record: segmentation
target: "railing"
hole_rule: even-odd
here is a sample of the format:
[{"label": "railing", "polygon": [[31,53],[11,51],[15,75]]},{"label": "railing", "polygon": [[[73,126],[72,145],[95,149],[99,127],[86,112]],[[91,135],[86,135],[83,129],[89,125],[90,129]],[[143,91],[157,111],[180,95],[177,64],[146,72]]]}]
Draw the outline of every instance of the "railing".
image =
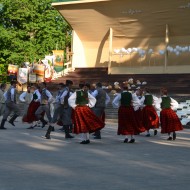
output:
[{"label": "railing", "polygon": [[64,72],[63,75],[66,75],[70,72],[74,70],[72,67],[72,62],[70,61],[71,62],[64,63],[65,68],[63,72]]}]

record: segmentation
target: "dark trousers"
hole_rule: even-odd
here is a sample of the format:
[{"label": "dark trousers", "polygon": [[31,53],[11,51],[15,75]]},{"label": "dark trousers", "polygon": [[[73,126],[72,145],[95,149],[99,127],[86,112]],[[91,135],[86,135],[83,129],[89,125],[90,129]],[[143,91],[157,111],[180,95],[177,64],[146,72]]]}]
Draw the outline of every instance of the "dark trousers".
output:
[{"label": "dark trousers", "polygon": [[42,105],[44,104],[41,104],[36,111],[35,114],[38,120],[39,118],[39,121],[42,117],[41,113],[42,114],[44,111],[46,114],[49,122],[53,121],[52,120],[52,118],[50,112],[50,108],[49,104],[45,105],[47,104]]},{"label": "dark trousers", "polygon": [[6,120],[7,120],[8,116],[12,113],[10,112],[13,112],[13,115],[11,119],[10,119],[13,123],[14,121],[20,114],[19,106],[15,103],[13,102],[9,102],[5,104],[5,111],[3,115],[3,119]]},{"label": "dark trousers", "polygon": [[[100,118],[101,120],[102,118],[102,116],[104,113],[105,108],[103,107],[93,107],[92,110],[96,116]],[[94,135],[100,137],[101,135],[101,133],[99,129],[98,131],[97,131],[93,134],[96,134]]]}]

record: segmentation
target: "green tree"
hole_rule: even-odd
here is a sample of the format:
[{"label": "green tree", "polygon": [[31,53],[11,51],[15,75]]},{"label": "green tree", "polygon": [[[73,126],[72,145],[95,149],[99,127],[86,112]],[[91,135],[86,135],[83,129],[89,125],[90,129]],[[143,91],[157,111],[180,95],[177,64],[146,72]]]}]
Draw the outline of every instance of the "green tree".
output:
[{"label": "green tree", "polygon": [[51,5],[52,0],[1,0],[0,7],[0,63],[15,63],[20,64],[25,61],[32,61],[44,58],[44,55],[51,54],[53,49],[66,49],[67,46],[70,46],[70,35],[68,38],[68,34],[71,34],[71,29],[62,16]]}]

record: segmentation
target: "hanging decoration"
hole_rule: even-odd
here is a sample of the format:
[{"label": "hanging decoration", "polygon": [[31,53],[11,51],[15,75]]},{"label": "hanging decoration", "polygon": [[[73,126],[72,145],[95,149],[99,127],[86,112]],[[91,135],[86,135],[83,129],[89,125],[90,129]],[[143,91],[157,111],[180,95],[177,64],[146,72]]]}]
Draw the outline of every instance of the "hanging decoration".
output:
[{"label": "hanging decoration", "polygon": [[64,51],[62,50],[53,50],[54,60],[53,61],[54,69],[56,72],[60,72],[64,70]]},{"label": "hanging decoration", "polygon": [[129,55],[133,53],[137,53],[139,56],[139,57],[143,58],[146,54],[152,55],[150,54],[156,54],[161,56],[165,54],[166,52],[167,50],[167,52],[175,54],[177,56],[181,55],[180,54],[189,52],[190,54],[190,46],[182,46],[176,45],[175,47],[169,46],[166,47],[166,49],[162,49],[155,51],[151,48],[146,50],[138,47],[128,48],[114,49],[114,54],[118,55],[122,56],[121,57],[125,55]]}]

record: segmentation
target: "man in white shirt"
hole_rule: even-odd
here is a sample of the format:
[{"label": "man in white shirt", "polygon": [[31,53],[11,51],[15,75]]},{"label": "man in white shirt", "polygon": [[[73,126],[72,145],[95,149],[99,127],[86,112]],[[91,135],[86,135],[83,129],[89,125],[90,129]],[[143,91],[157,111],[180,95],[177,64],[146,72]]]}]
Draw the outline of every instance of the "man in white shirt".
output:
[{"label": "man in white shirt", "polygon": [[70,128],[72,128],[72,121],[71,117],[72,113],[72,109],[70,105],[69,107],[68,100],[71,95],[72,95],[71,88],[73,84],[74,83],[70,80],[66,80],[66,86],[63,93],[60,98],[63,106],[63,112],[62,116],[61,120],[62,118],[63,127],[65,131],[65,138],[72,138],[74,137],[70,135]]},{"label": "man in white shirt", "polygon": [[15,126],[14,123],[15,119],[20,115],[20,111],[18,105],[16,103],[16,87],[17,81],[11,81],[11,86],[8,90],[5,95],[6,102],[5,113],[3,114],[3,118],[1,122],[0,129],[7,129],[4,127],[5,121],[6,123],[7,118],[10,114],[12,112],[14,113],[10,120],[9,121],[10,124],[14,126]]},{"label": "man in white shirt", "polygon": [[[50,108],[50,104],[53,100],[53,97],[49,90],[47,90],[47,86],[45,82],[43,82],[42,84],[41,82],[41,86],[42,92],[41,90],[40,104],[39,108],[36,110],[35,114],[37,119],[38,119],[42,122],[43,126],[41,127],[45,127],[46,123],[47,123],[44,119],[42,115],[43,112],[45,112],[47,116],[49,122],[49,126],[48,131],[50,131],[50,132],[55,129],[51,126],[52,117],[51,116]],[[46,136],[48,137],[44,136],[49,139],[50,137],[50,135],[48,135]]]}]

